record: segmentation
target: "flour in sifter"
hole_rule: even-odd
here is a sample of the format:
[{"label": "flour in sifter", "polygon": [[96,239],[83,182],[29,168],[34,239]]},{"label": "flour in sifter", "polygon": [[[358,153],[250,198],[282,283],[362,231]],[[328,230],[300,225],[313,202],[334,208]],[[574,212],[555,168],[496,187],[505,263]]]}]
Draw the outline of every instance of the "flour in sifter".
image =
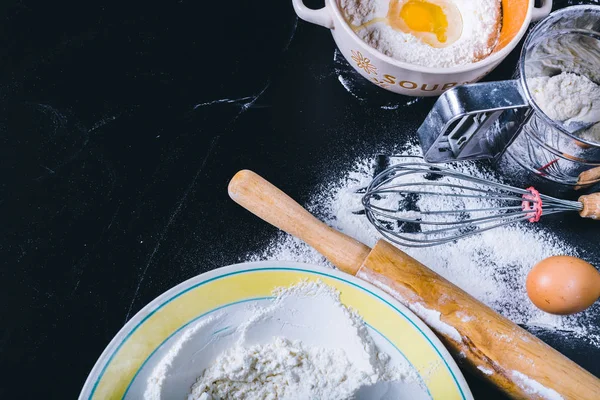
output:
[{"label": "flour in sifter", "polygon": [[593,142],[600,143],[600,86],[584,76],[573,73],[564,72],[551,77],[545,76],[532,78],[527,81],[531,93],[539,107],[552,119],[556,121],[593,123],[595,124],[579,133],[580,137]]}]

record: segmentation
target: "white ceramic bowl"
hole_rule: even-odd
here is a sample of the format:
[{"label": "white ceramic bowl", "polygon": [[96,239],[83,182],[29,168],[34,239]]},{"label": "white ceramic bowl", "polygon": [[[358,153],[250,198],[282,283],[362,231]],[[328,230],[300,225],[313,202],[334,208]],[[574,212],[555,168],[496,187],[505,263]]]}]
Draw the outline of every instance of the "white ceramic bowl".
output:
[{"label": "white ceramic bowl", "polygon": [[412,96],[436,96],[457,85],[476,82],[492,71],[516,46],[525,33],[530,23],[543,18],[548,15],[552,7],[552,0],[543,0],[541,7],[535,7],[535,0],[502,0],[503,19],[499,42],[491,55],[484,59],[471,64],[446,68],[424,67],[410,64],[393,59],[365,43],[349,26],[345,20],[336,0],[325,0],[325,6],[318,10],[308,9],[301,0],[292,0],[297,15],[304,20],[330,29],[338,48],[351,65],[364,77],[376,85],[396,93]]}]

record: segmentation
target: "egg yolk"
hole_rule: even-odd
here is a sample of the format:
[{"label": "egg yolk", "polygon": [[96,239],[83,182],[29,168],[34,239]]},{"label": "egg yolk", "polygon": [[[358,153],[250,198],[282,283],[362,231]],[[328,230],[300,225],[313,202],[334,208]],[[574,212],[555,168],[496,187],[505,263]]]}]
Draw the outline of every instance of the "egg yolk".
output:
[{"label": "egg yolk", "polygon": [[413,35],[433,47],[445,47],[456,41],[460,36],[462,32],[462,17],[456,5],[450,0],[391,0],[387,18],[388,22],[393,28]]},{"label": "egg yolk", "polygon": [[439,42],[446,43],[447,37],[448,20],[442,8],[438,5],[430,3],[426,1],[418,0],[411,0],[406,2],[400,11],[400,16],[406,23],[409,29],[419,32],[426,32],[435,34]]}]

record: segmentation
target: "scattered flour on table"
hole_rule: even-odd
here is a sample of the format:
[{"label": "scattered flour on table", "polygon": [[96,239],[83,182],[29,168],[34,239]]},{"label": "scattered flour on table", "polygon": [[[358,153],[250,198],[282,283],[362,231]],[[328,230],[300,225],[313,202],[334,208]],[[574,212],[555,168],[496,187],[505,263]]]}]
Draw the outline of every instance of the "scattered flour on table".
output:
[{"label": "scattered flour on table", "polygon": [[[237,329],[241,335],[235,346],[222,353],[209,368],[204,371],[192,388],[187,400],[217,400],[234,398],[248,400],[291,399],[323,399],[340,400],[352,398],[359,389],[382,382],[418,382],[418,376],[415,370],[407,363],[394,367],[390,365],[390,356],[378,349],[361,317],[340,302],[340,293],[333,288],[319,281],[305,281],[293,286],[276,291],[272,306],[256,308],[249,320]],[[281,316],[296,314],[302,309],[309,309],[300,305],[304,301],[311,302],[310,313],[317,314],[323,309],[327,309],[332,325],[326,328],[337,347],[320,347],[278,336],[268,343],[248,345],[246,340],[249,331],[270,318],[280,320]]]},{"label": "scattered flour on table", "polygon": [[564,72],[551,77],[545,76],[528,79],[528,86],[537,104],[547,116],[554,120],[562,122],[576,122],[597,123],[579,134],[581,138],[594,142],[600,143],[600,122],[600,101],[600,86],[584,76],[573,73]]},{"label": "scattered flour on table", "polygon": [[347,78],[343,77],[342,75],[338,75],[338,80],[342,85],[346,91],[352,95],[355,98],[359,100],[365,100],[356,94],[354,93],[353,82]]},{"label": "scattered flour on table", "polygon": [[[600,346],[600,328],[593,322],[600,308],[597,303],[585,312],[571,316],[558,316],[545,313],[535,307],[528,299],[524,285],[528,271],[540,260],[553,255],[578,255],[575,249],[551,233],[531,224],[519,223],[502,227],[457,241],[432,248],[401,248],[407,253],[511,320],[530,328],[564,332],[567,337],[576,337]],[[355,166],[349,171],[321,186],[306,206],[312,212],[331,226],[370,246],[382,237],[363,215],[356,215],[356,211],[362,209],[361,196],[355,192],[369,184],[372,179],[375,165],[374,156],[357,159]],[[330,265],[320,254],[300,241],[281,232],[263,251],[246,256],[250,261],[265,260],[296,261],[324,265]],[[453,166],[464,172],[487,179],[499,179],[471,163],[460,163]],[[415,144],[401,150],[403,154],[420,155],[420,149]],[[394,163],[402,162],[402,157],[394,157]],[[465,319],[477,318],[465,315]]]},{"label": "scattered flour on table", "polygon": [[501,4],[499,0],[452,0],[462,16],[463,28],[459,38],[453,43],[445,47],[433,47],[415,36],[392,28],[385,20],[391,3],[387,0],[340,0],[339,4],[345,18],[349,24],[366,43],[392,58],[416,65],[435,67],[449,67],[467,64],[480,60],[488,56],[493,50],[497,42],[501,25]]}]

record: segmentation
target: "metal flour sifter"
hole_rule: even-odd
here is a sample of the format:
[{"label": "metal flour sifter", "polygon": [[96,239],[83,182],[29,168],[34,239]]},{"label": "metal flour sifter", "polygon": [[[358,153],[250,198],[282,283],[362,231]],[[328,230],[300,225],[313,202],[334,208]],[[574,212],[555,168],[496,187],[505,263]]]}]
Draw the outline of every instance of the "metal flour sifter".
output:
[{"label": "metal flour sifter", "polygon": [[600,120],[600,114],[595,121],[583,123],[571,123],[554,121],[546,115],[534,101],[528,81],[537,77],[551,77],[566,72],[583,76],[600,85],[600,6],[573,6],[555,12],[535,27],[526,40],[519,60],[518,75],[516,80],[473,84],[456,87],[444,93],[438,100],[420,128],[418,134],[425,160],[434,163],[464,160],[510,158],[527,170],[552,181],[581,188],[600,182],[600,169],[592,169],[600,165],[600,139],[594,141],[579,135]]}]

